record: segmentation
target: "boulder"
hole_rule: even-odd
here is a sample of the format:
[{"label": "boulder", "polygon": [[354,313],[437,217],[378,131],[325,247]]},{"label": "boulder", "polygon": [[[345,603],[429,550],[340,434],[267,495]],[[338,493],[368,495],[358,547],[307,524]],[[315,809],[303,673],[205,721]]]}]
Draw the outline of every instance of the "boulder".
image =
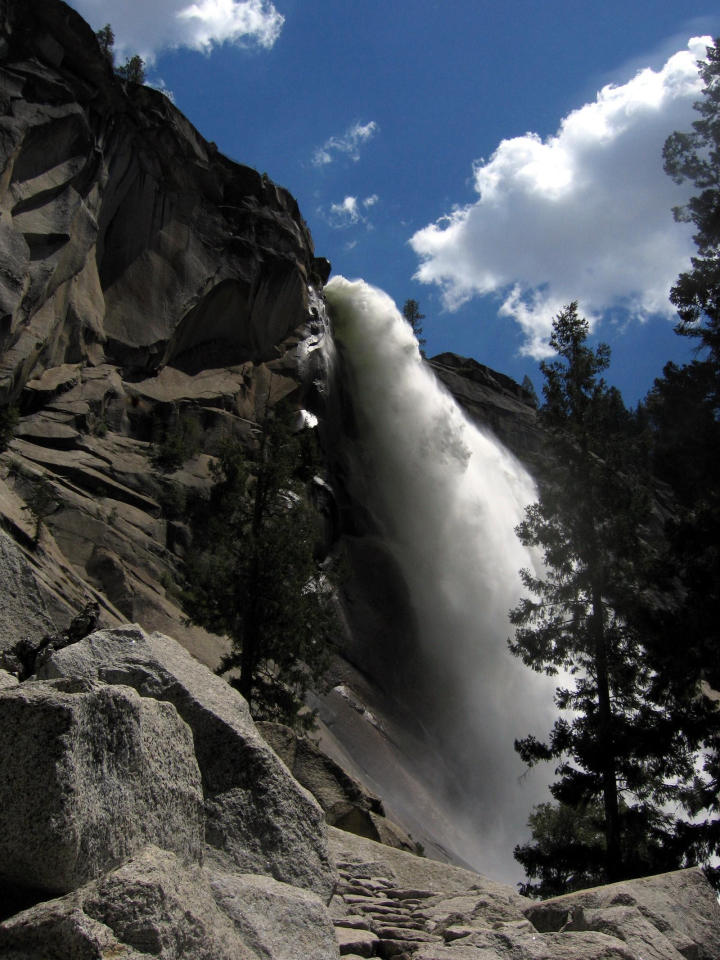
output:
[{"label": "boulder", "polygon": [[503,929],[478,932],[448,945],[421,946],[413,960],[646,960],[614,938],[598,933],[553,933],[542,935],[535,931],[509,925]]},{"label": "boulder", "polygon": [[176,641],[158,633],[148,635],[136,624],[117,629],[99,631],[77,643],[53,653],[38,674],[43,677],[81,677],[132,686],[143,696],[170,701],[193,731],[205,802],[207,856],[228,871],[266,874],[330,898],[336,876],[329,859],[323,812],[312,796],[294,780],[283,763],[258,734],[244,699],[229,685],[191,657]]},{"label": "boulder", "polygon": [[200,859],[203,848],[203,812],[200,776],[193,750],[192,734],[171,704],[142,698],[132,689],[87,681],[30,681],[0,693],[0,882],[5,889],[30,888],[55,894],[68,892],[114,866],[151,841],[189,859]]},{"label": "boulder", "polygon": [[[693,960],[716,960],[720,955],[720,911],[714,891],[699,868],[684,870],[597,887],[558,897],[527,907],[524,913],[541,932],[569,929],[613,930],[629,943],[636,942],[631,914],[617,912],[618,907],[633,908],[661,935],[655,948],[658,956],[663,956],[661,950],[667,951],[666,940],[679,953]],[[648,935],[638,926],[638,941]]]},{"label": "boulder", "polygon": [[258,960],[258,955],[246,945],[232,922],[216,904],[208,879],[198,865],[186,865],[171,853],[151,846],[115,870],[62,898],[39,904],[0,924],[0,955],[11,960],[47,960],[51,944],[53,957],[64,958],[116,957],[125,960],[143,960],[149,955],[166,960]]},{"label": "boulder", "polygon": [[[563,927],[563,931],[594,931],[607,934],[623,941],[640,956],[645,960],[683,960],[683,955],[661,931],[642,915],[637,908],[629,906],[619,906],[584,910],[580,908],[574,911],[572,919]],[[693,948],[692,953],[697,953]]]},{"label": "boulder", "polygon": [[141,960],[149,955],[164,960],[302,960],[336,960],[338,955],[332,925],[322,901],[315,895],[264,877],[221,875],[182,860],[169,851],[149,845],[124,864],[62,898],[35,905],[0,924],[0,955],[8,960],[48,960],[49,944],[54,958],[121,957],[125,960]]},{"label": "boulder", "polygon": [[252,875],[233,875],[209,871],[213,895],[217,903],[242,935],[243,941],[261,957],[279,960],[336,960],[337,950],[333,925],[326,907],[320,898],[309,891],[278,882],[269,877]]}]

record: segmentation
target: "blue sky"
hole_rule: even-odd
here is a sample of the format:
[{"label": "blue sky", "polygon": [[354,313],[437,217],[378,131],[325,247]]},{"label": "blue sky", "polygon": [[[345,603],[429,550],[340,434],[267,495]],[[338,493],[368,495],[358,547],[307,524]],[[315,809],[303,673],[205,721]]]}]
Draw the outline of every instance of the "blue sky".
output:
[{"label": "blue sky", "polygon": [[448,349],[472,357],[520,380],[527,372],[540,387],[537,365],[554,311],[577,298],[599,337],[612,345],[610,376],[630,404],[643,396],[668,359],[687,359],[691,344],[673,334],[667,290],[693,250],[690,228],[673,222],[670,208],[688,196],[662,173],[660,149],[670,131],[690,127],[698,86],[694,63],[704,48],[689,38],[720,34],[720,15],[710,2],[606,2],[600,6],[572,0],[507,0],[502,4],[470,0],[365,0],[340,4],[322,0],[74,0],[73,5],[97,28],[110,21],[120,54],[139,52],[150,62],[149,80],[170,90],[180,110],[225,153],[266,173],[294,193],[313,234],[317,254],[329,257],[335,272],[385,288],[400,305],[410,296],[421,303],[429,356]]}]

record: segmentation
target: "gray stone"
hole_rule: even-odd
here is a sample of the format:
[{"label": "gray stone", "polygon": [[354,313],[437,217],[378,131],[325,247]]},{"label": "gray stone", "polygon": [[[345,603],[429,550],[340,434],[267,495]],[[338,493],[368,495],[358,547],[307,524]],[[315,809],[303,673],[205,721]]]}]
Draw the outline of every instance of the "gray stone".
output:
[{"label": "gray stone", "polygon": [[0,669],[0,690],[10,689],[17,686],[19,682],[16,676],[3,669]]},{"label": "gray stone", "polygon": [[62,898],[42,903],[20,913],[0,924],[0,955],[11,960],[48,960],[48,956],[78,960],[103,957],[127,960],[145,960],[149,955],[165,960],[260,960],[243,941],[238,929],[216,904],[208,878],[199,866],[185,864],[168,851],[149,846],[116,870]]},{"label": "gray stone", "polygon": [[445,945],[422,946],[414,955],[414,960],[644,960],[619,940],[600,933],[555,933],[543,934],[510,928],[505,930],[485,930]]},{"label": "gray stone", "polygon": [[597,909],[586,909],[578,908],[569,922],[563,927],[563,931],[595,931],[607,934],[621,940],[645,960],[683,960],[683,955],[664,934],[644,917],[637,908],[628,906],[619,906]]},{"label": "gray stone", "polygon": [[160,634],[148,635],[135,624],[120,629],[100,631],[52,655],[42,669],[42,676],[87,677],[131,686],[144,696],[172,702],[193,731],[196,754],[202,777],[205,802],[207,855],[225,870],[268,874],[293,885],[309,888],[329,900],[336,878],[330,862],[323,813],[315,801],[290,775],[282,762],[258,734],[243,698],[229,685],[191,657],[177,642]]},{"label": "gray stone", "polygon": [[[525,914],[539,930],[557,930],[573,920],[578,911],[592,911],[594,930],[602,921],[602,912],[608,908],[633,907],[682,954],[695,960],[716,960],[720,955],[720,909],[714,892],[699,867],[598,887],[551,899],[526,908]],[[610,913],[608,922],[619,915]]]},{"label": "gray stone", "polygon": [[7,887],[35,888],[53,893],[67,892],[106,870],[151,841],[188,858],[200,859],[203,846],[203,812],[200,776],[193,750],[192,734],[171,704],[142,698],[132,689],[89,682],[60,680],[55,682],[31,681],[0,693],[0,881]]},{"label": "gray stone", "polygon": [[213,895],[224,913],[232,920],[243,939],[260,957],[272,960],[336,960],[337,949],[332,922],[324,904],[318,896],[306,890],[280,883],[266,876],[220,874],[210,872]]},{"label": "gray stone", "polygon": [[[471,871],[407,853],[329,826],[328,831],[333,855],[344,876],[392,879],[391,888],[385,888],[382,896],[396,906],[401,895],[410,897],[422,903],[421,910],[438,924],[457,911],[457,904],[447,903],[454,898],[462,898],[463,909],[474,911],[474,917],[486,916],[488,923],[524,919],[523,912],[531,903],[507,885],[495,882]],[[437,911],[434,916],[431,911],[436,903]]]},{"label": "gray stone", "polygon": [[336,927],[335,932],[338,948],[341,955],[349,954],[364,957],[372,957],[375,953],[375,949],[379,942],[379,938],[373,933],[367,930],[344,927]]}]

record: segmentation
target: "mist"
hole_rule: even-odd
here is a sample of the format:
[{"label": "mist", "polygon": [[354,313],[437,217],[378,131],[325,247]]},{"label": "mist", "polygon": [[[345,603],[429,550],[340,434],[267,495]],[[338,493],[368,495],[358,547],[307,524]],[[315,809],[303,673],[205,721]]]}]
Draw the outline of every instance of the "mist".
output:
[{"label": "mist", "polygon": [[512,630],[507,614],[524,593],[517,571],[536,562],[514,533],[527,505],[536,499],[535,485],[524,467],[492,434],[474,427],[423,361],[411,329],[389,296],[365,283],[337,276],[325,287],[342,368],[343,381],[352,398],[363,475],[353,481],[402,569],[418,620],[424,674],[422,708],[435,743],[450,771],[443,800],[462,844],[461,856],[477,869],[497,879],[518,880],[523,873],[512,857],[513,847],[527,836],[526,820],[533,805],[548,797],[549,770],[527,771],[512,747],[514,739],[533,732],[542,737],[552,725],[554,683],[524,666],[506,648]]}]

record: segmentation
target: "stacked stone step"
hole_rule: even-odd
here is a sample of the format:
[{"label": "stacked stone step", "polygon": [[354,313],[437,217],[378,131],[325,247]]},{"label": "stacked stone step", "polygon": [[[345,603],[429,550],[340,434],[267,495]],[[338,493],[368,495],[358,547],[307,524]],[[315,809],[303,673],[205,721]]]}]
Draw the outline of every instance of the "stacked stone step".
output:
[{"label": "stacked stone step", "polygon": [[388,876],[357,876],[359,864],[341,860],[337,865],[340,879],[330,906],[341,956],[348,960],[374,957],[409,960],[420,946],[432,943],[443,943],[444,938],[429,932],[429,919],[422,909],[423,902],[435,895],[430,891],[397,887]]}]

